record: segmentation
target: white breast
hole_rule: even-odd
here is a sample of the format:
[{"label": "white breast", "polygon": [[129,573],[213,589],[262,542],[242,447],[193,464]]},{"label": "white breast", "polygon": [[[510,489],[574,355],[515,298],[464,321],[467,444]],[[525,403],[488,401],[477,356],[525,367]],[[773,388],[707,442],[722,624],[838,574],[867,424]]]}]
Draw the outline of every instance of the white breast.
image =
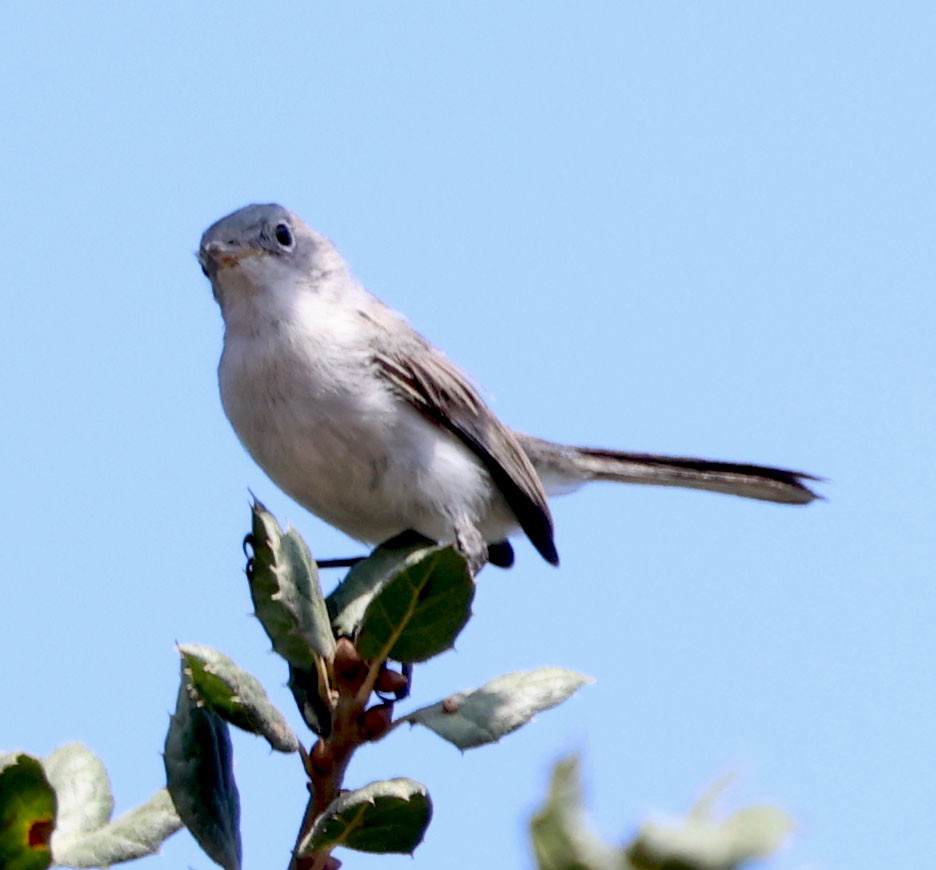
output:
[{"label": "white breast", "polygon": [[453,436],[427,420],[389,389],[372,366],[366,319],[344,300],[340,307],[312,292],[296,292],[271,302],[269,296],[245,296],[225,305],[225,344],[218,372],[223,406],[244,447],[280,488],[316,515],[355,538],[374,544],[410,528],[438,541],[452,539],[452,518],[461,515],[482,527],[491,540],[502,540],[512,524],[479,461]]}]

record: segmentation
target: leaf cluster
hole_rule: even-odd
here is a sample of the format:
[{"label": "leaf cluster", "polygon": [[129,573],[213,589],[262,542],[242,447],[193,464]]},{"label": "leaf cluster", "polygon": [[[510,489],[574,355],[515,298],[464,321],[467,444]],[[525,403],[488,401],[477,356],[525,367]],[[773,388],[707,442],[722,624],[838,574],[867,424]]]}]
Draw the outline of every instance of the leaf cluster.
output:
[{"label": "leaf cluster", "polygon": [[406,777],[380,781],[348,790],[344,778],[354,752],[365,743],[383,739],[403,722],[422,726],[463,750],[494,742],[571,695],[589,679],[558,667],[507,674],[475,690],[458,692],[396,719],[393,706],[410,691],[413,667],[449,650],[470,618],[476,584],[461,553],[452,546],[441,546],[410,534],[388,543],[354,566],[327,598],[323,592],[316,563],[303,539],[291,527],[284,530],[260,503],[253,503],[252,528],[245,542],[249,553],[247,575],[256,616],[288,668],[290,688],[303,722],[317,736],[308,750],[257,680],[221,652],[194,643],[180,646],[181,682],[164,749],[168,788],[181,819],[211,858],[229,870],[241,867],[240,808],[232,761],[229,725],[263,737],[274,750],[299,755],[311,794],[293,852],[290,870],[321,870],[338,866],[332,853],[338,846],[368,852],[411,853],[422,840],[433,813],[427,787]]},{"label": "leaf cluster", "polygon": [[[427,786],[405,777],[382,780],[349,790],[344,783],[353,754],[365,743],[382,740],[403,723],[421,726],[462,750],[494,743],[570,696],[590,679],[559,667],[503,674],[472,690],[458,691],[398,717],[394,705],[410,693],[414,667],[450,650],[470,618],[476,582],[460,552],[408,534],[382,546],[355,565],[327,597],[323,592],[317,564],[302,538],[291,527],[284,530],[259,502],[253,503],[246,573],[255,614],[288,671],[288,683],[302,721],[312,734],[308,746],[255,678],[220,651],[198,644],[180,644],[180,682],[163,752],[168,785],[142,806],[112,820],[114,803],[103,763],[81,744],[65,745],[43,760],[22,752],[0,754],[0,869],[39,870],[53,866],[103,867],[152,854],[167,837],[185,825],[209,857],[227,870],[241,868],[240,798],[234,772],[230,726],[264,738],[274,751],[297,756],[310,797],[291,854],[289,870],[336,870],[338,847],[373,853],[412,853],[422,840],[433,815]],[[628,845],[604,843],[592,830],[585,813],[577,758],[556,764],[547,800],[530,825],[539,870],[729,870],[774,851],[792,828],[788,816],[770,806],[751,807],[719,820],[713,810],[717,789],[702,798],[684,819],[646,822]]]},{"label": "leaf cluster", "polygon": [[531,821],[531,836],[539,870],[735,870],[746,862],[770,855],[781,845],[793,828],[791,817],[775,807],[764,805],[747,807],[723,819],[717,818],[715,803],[726,783],[718,783],[697,801],[684,819],[669,818],[643,824],[631,842],[622,846],[605,843],[595,834],[588,822],[583,801],[579,759],[573,755],[558,762],[554,767],[547,799]]},{"label": "leaf cluster", "polygon": [[23,752],[0,753],[0,866],[6,870],[42,870],[54,866],[85,868],[100,867],[144,857],[157,851],[162,841],[183,826],[167,790],[162,789],[143,805],[112,820],[114,802],[104,764],[82,744],[73,743],[59,747],[43,760]]}]

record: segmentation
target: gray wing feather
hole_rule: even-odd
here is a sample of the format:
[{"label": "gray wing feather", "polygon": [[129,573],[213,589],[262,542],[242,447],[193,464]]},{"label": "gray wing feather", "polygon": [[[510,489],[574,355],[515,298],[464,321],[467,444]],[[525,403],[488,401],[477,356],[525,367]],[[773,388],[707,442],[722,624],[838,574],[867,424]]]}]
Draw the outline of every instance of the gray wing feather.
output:
[{"label": "gray wing feather", "polygon": [[378,371],[399,395],[432,422],[451,432],[478,457],[515,515],[521,528],[542,556],[553,565],[559,562],[554,542],[552,521],[542,483],[528,456],[512,432],[497,419],[462,372],[439,352],[427,345],[405,355],[385,353],[376,353],[374,360]]}]

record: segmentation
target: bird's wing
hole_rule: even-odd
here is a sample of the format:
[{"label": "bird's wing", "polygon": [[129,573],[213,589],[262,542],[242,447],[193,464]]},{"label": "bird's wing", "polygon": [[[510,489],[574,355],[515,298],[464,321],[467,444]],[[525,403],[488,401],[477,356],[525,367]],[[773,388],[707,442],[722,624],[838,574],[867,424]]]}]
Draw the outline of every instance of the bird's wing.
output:
[{"label": "bird's wing", "polygon": [[542,483],[529,458],[512,432],[497,419],[462,372],[437,350],[425,344],[405,355],[391,352],[376,353],[374,358],[378,372],[387,379],[394,391],[432,422],[451,432],[478,457],[515,515],[520,526],[541,555],[553,565],[559,562],[553,538],[553,525]]}]

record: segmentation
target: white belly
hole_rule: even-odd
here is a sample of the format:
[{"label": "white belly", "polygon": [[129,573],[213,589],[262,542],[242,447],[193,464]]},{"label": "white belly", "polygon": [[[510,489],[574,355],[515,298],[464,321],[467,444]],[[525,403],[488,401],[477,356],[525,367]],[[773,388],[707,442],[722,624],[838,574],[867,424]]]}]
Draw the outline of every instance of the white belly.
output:
[{"label": "white belly", "polygon": [[[427,420],[376,379],[364,381],[370,388],[356,390],[334,377],[336,368],[318,352],[309,354],[309,343],[283,340],[273,349],[266,333],[262,347],[252,336],[227,337],[218,373],[223,407],[246,450],[281,489],[310,511],[352,537],[370,543],[379,543],[410,528],[439,542],[453,539],[453,521],[458,517],[468,518],[491,541],[503,540],[516,523],[475,456],[451,434]],[[363,356],[350,365],[370,366],[370,361]],[[346,357],[339,370],[349,366]]]}]

